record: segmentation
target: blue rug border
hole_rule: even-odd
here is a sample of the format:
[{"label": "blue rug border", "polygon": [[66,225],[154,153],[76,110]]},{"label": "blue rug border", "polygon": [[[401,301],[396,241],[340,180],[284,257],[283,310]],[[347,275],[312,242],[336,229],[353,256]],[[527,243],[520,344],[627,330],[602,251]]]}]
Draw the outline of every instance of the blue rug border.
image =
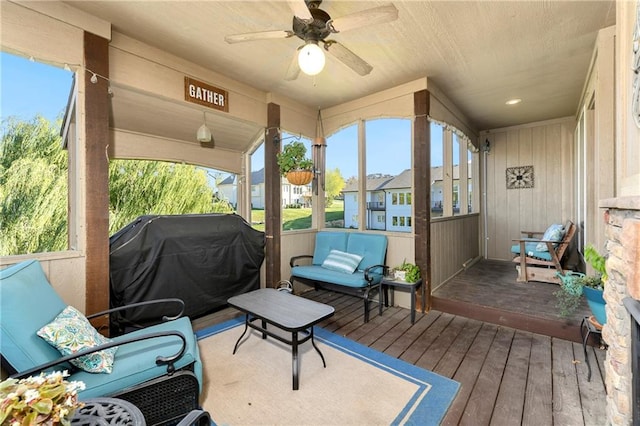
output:
[{"label": "blue rug border", "polygon": [[[396,425],[404,424],[411,425],[436,425],[440,424],[458,392],[460,387],[458,382],[401,360],[319,327],[315,325],[314,330],[315,338],[332,347],[413,383],[419,388],[411,399],[391,424]],[[194,332],[198,340],[205,338],[244,324],[244,315]],[[403,421],[411,409],[421,399],[423,399],[414,410],[409,418]]]}]

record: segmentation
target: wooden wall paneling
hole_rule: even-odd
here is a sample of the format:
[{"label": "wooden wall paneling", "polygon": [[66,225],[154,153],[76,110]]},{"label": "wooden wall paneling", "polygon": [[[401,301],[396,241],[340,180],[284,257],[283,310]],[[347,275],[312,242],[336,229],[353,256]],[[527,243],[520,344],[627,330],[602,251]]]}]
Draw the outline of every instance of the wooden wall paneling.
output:
[{"label": "wooden wall paneling", "polygon": [[532,159],[534,166],[535,179],[532,203],[532,205],[536,212],[533,216],[530,230],[535,231],[544,231],[548,225],[544,214],[541,214],[547,210],[548,202],[546,187],[549,178],[548,173],[548,165],[545,160],[547,155],[547,145],[545,135],[545,128],[541,127],[536,127],[532,129],[532,143],[534,147],[532,155]]},{"label": "wooden wall paneling", "polygon": [[505,245],[504,242],[509,241],[519,236],[523,226],[520,219],[521,215],[520,194],[521,190],[515,189],[506,189],[506,167],[512,167],[520,165],[519,132],[516,130],[511,130],[507,133],[507,137],[506,156],[507,154],[506,166],[502,171],[503,179],[502,187],[506,194],[506,211],[507,215],[504,227],[507,231],[506,236],[502,237],[500,246],[499,256],[503,259],[510,257],[510,245]]},{"label": "wooden wall paneling", "polygon": [[[109,108],[108,81],[103,78],[98,78],[95,84],[85,78],[85,118],[86,122],[85,155],[86,166],[84,170],[86,184],[85,203],[86,259],[86,303],[85,310],[88,315],[109,308],[109,221],[108,161],[107,150],[109,142]],[[109,72],[108,40],[90,33],[84,32],[84,62],[87,69],[108,78]],[[104,318],[95,322],[97,326],[105,325],[108,331],[108,321]]]},{"label": "wooden wall paneling", "polygon": [[281,278],[281,189],[281,179],[275,155],[281,150],[280,133],[280,108],[278,104],[270,103],[267,106],[267,132],[265,136],[265,189],[265,232],[266,236],[265,263],[266,287],[276,287]]},{"label": "wooden wall paneling", "polygon": [[574,119],[570,119],[561,126],[562,145],[560,148],[562,159],[562,167],[559,174],[563,183],[561,217],[576,220],[576,185],[575,187],[576,172],[575,153],[576,147],[574,138],[575,134],[576,123]]},{"label": "wooden wall paneling", "polygon": [[545,161],[547,168],[546,179],[547,208],[545,209],[547,226],[556,222],[562,222],[567,219],[562,217],[563,190],[566,184],[562,178],[562,169],[566,166],[562,148],[564,140],[561,133],[562,124],[553,124],[545,128],[547,151],[547,155]]},{"label": "wooden wall paneling", "polygon": [[[520,210],[520,219],[521,229],[530,229],[536,211],[533,202],[533,193],[539,189],[535,184],[536,170],[535,164],[533,162],[533,157],[532,153],[533,149],[532,142],[532,128],[524,128],[519,130],[519,159],[517,165],[522,166],[534,165],[534,188],[521,189],[517,190],[519,196]],[[513,238],[519,238],[518,234]]]},{"label": "wooden wall paneling", "polygon": [[494,134],[494,143],[491,150],[492,166],[489,171],[490,180],[492,184],[490,188],[490,198],[493,199],[493,208],[487,212],[489,219],[489,235],[491,251],[489,257],[491,259],[500,259],[499,248],[502,242],[508,235],[506,228],[507,219],[507,202],[505,186],[505,169],[507,165],[507,140],[506,133]]}]

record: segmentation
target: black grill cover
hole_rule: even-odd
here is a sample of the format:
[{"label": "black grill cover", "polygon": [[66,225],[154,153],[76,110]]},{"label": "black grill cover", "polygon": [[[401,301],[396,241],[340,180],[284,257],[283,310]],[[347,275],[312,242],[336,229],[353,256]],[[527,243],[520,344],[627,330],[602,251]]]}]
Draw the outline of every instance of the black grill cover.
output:
[{"label": "black grill cover", "polygon": [[[171,215],[141,216],[110,237],[110,281],[111,297],[110,304],[112,308],[159,298],[181,298],[185,303],[185,314],[193,319],[211,312],[226,305],[227,298],[260,288],[260,268],[264,258],[265,237],[263,232],[255,230],[240,216],[233,214],[206,214],[202,215]],[[165,305],[149,305],[112,316],[111,327],[122,330],[126,322],[145,324],[175,312],[175,308]]]}]

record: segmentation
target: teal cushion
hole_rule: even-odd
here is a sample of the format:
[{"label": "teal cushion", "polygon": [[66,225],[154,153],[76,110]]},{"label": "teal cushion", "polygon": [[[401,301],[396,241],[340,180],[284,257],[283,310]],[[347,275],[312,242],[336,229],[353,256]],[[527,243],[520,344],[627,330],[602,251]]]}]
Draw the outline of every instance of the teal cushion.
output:
[{"label": "teal cushion", "polygon": [[316,239],[312,265],[321,265],[329,254],[331,250],[347,251],[347,240],[350,233],[344,232],[335,232],[330,231],[326,232],[318,232],[316,235]]},{"label": "teal cushion", "polygon": [[[551,254],[547,251],[542,252],[536,250],[537,243],[533,242],[526,242],[525,245],[526,256],[533,257],[544,260],[551,261],[552,259]],[[516,244],[511,247],[511,252],[516,255],[520,255],[520,245]]]},{"label": "teal cushion", "polygon": [[362,260],[358,266],[358,270],[362,271],[371,266],[384,264],[385,260],[387,245],[387,237],[384,235],[368,233],[348,233],[349,237],[347,245],[347,252],[362,256]]},{"label": "teal cushion", "polygon": [[[293,277],[299,277],[321,282],[325,282],[355,288],[363,288],[368,286],[368,284],[364,277],[364,272],[360,271],[356,271],[351,274],[347,274],[340,272],[329,270],[317,265],[303,265],[293,267],[291,273]],[[379,283],[382,278],[382,274],[369,274],[372,276],[374,285]]]},{"label": "teal cushion", "polygon": [[[542,238],[543,241],[561,241],[565,234],[564,225],[560,224],[551,224],[547,229],[544,234]],[[548,247],[546,243],[541,242],[536,245],[536,251],[543,252],[548,251]]]},{"label": "teal cushion", "polygon": [[[69,379],[83,381],[87,388],[78,393],[81,400],[101,396],[109,396],[122,391],[122,390],[166,374],[167,365],[156,365],[156,357],[173,355],[179,350],[181,341],[178,337],[170,336],[144,340],[129,344],[120,345],[115,357],[112,373],[108,375],[102,374],[94,374],[83,371],[79,371],[73,374]],[[165,322],[128,333],[122,336],[114,337],[113,341],[117,342],[119,339],[135,337],[155,332],[168,331],[179,331],[186,337],[187,347],[183,356],[175,364],[176,370],[183,368],[195,362],[194,367],[194,372],[201,388],[203,379],[202,369],[197,342],[188,317],[182,317],[176,320]]]},{"label": "teal cushion", "polygon": [[352,274],[356,269],[363,258],[358,255],[336,250],[331,250],[328,256],[326,257],[321,266],[324,268],[348,274]]},{"label": "teal cushion", "polygon": [[[110,343],[111,339],[102,336],[90,323],[84,315],[72,306],[67,306],[53,321],[40,329],[37,334],[54,347],[63,355],[70,355],[106,343]],[[115,354],[118,348],[114,347],[83,356],[70,361],[75,366],[85,371],[93,373],[111,373]]]},{"label": "teal cushion", "polygon": [[18,371],[23,371],[51,361],[60,358],[60,353],[36,334],[41,327],[50,322],[67,306],[52,288],[45,275],[40,264],[37,260],[28,260],[0,270],[0,310],[1,314],[0,329],[0,351],[5,359]]}]

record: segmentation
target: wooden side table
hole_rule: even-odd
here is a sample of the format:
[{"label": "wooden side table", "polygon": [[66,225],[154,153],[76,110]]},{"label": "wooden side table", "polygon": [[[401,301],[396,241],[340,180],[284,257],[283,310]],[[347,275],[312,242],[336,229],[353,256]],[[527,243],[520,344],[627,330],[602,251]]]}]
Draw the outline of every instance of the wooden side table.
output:
[{"label": "wooden side table", "polygon": [[[394,301],[394,294],[396,288],[404,291],[410,291],[411,295],[411,323],[414,324],[415,320],[415,311],[416,289],[422,285],[422,278],[414,282],[406,282],[401,280],[388,277],[383,277],[381,284],[381,294],[383,294],[384,300],[384,306],[389,306],[389,302],[388,291],[389,287],[392,287],[391,298],[391,304],[393,307]],[[425,309],[425,299],[421,297],[421,312],[424,313]]]}]

